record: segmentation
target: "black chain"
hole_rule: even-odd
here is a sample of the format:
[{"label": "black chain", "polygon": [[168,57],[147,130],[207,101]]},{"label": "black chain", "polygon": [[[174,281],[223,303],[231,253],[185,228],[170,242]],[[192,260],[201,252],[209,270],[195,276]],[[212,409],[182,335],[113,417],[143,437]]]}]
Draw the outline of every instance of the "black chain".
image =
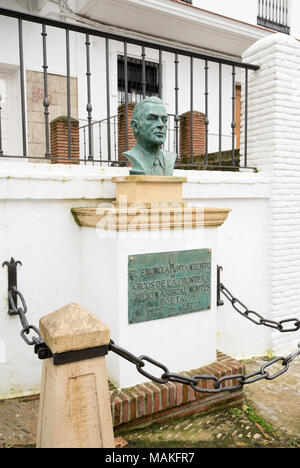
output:
[{"label": "black chain", "polygon": [[[136,365],[138,372],[149,379],[161,384],[165,384],[169,382],[174,382],[184,384],[189,386],[197,392],[206,393],[219,393],[225,391],[231,391],[241,389],[244,385],[256,382],[263,379],[272,380],[286,372],[289,368],[289,364],[300,355],[300,342],[297,351],[286,357],[277,357],[263,364],[258,371],[247,375],[241,374],[236,374],[217,378],[217,376],[201,374],[190,377],[183,374],[170,373],[167,367],[161,363],[148,356],[143,355],[138,357],[117,345],[111,339],[108,350],[112,351],[125,359]],[[146,362],[148,362],[164,371],[160,377],[155,376],[144,370]],[[270,374],[270,367],[274,364],[281,361],[283,368],[276,372]],[[237,384],[226,385],[226,381],[236,380]],[[199,387],[199,381],[206,381],[207,385]],[[208,384],[212,381],[212,385]]]},{"label": "black chain", "polygon": [[[232,305],[235,310],[240,314],[249,320],[257,325],[264,325],[271,328],[275,329],[283,333],[290,332],[298,331],[300,328],[300,320],[296,318],[282,320],[278,322],[273,320],[266,319],[256,312],[249,309],[226,288],[224,284],[220,283],[219,287],[224,296],[225,296]],[[289,323],[293,323],[293,325],[287,328],[283,325]]]},{"label": "black chain", "polygon": [[[201,374],[190,377],[183,374],[170,373],[168,367],[148,356],[144,355],[137,357],[123,348],[115,344],[113,340],[109,341],[108,349],[123,358],[136,365],[137,371],[147,378],[161,384],[165,384],[169,382],[174,382],[190,386],[194,391],[202,393],[217,393],[241,389],[244,385],[253,383],[263,379],[272,380],[278,377],[287,371],[291,362],[300,355],[300,342],[298,345],[298,350],[285,357],[280,356],[262,364],[259,370],[247,375],[241,374],[237,374],[226,376],[219,378],[213,375]],[[27,306],[24,298],[20,291],[14,286],[9,292],[8,297],[12,312],[19,316],[22,326],[21,337],[29,346],[35,345],[35,352],[40,359],[46,359],[52,357],[52,353],[43,340],[38,329],[34,326],[29,324],[26,318]],[[300,321],[297,319],[289,319],[278,322],[271,320],[265,319],[257,313],[248,309],[243,303],[233,296],[227,288],[221,283],[219,286],[220,290],[231,303],[235,310],[254,323],[258,325],[265,325],[283,332],[297,331],[300,327]],[[160,377],[151,374],[144,369],[146,362],[150,363],[163,371]],[[269,368],[277,362],[281,362],[283,368],[271,374]],[[13,297],[19,297],[22,303],[22,307],[17,307]],[[294,326],[285,330],[283,324],[294,322]],[[31,339],[28,336],[31,331],[35,332],[36,336],[33,335]],[[226,381],[237,381],[229,386]],[[206,383],[206,385],[199,386],[201,381]],[[240,310],[236,304],[239,304],[244,310]],[[254,315],[258,320],[249,315]]]},{"label": "black chain", "polygon": [[[152,358],[144,355],[137,357],[117,345],[112,340],[109,345],[109,349],[132,363],[136,365],[138,372],[149,379],[161,384],[172,382],[184,384],[189,386],[197,392],[206,393],[219,393],[225,391],[230,391],[240,389],[245,385],[259,381],[263,379],[272,380],[278,377],[284,373],[289,369],[289,364],[300,355],[300,342],[298,345],[298,350],[286,357],[277,357],[262,364],[259,370],[248,375],[238,374],[218,378],[212,375],[195,375],[191,377],[182,374],[170,373],[167,367]],[[294,318],[277,321],[266,319],[256,312],[248,309],[240,300],[233,296],[229,290],[220,282],[219,289],[230,302],[235,310],[250,321],[258,325],[264,325],[282,332],[292,332],[300,330],[300,320]],[[152,375],[144,369],[146,361],[164,371],[160,377]],[[282,364],[282,369],[271,373],[270,367],[279,362]],[[200,387],[199,385],[199,381],[206,381],[207,385]],[[226,382],[235,380],[237,384],[226,385]],[[293,326],[285,327],[284,324],[293,323]]]},{"label": "black chain", "polygon": [[[26,317],[27,310],[27,306],[24,298],[21,292],[14,286],[8,293],[8,298],[11,310],[15,315],[18,315],[22,325],[22,329],[20,334],[25,343],[30,346],[34,346],[35,355],[36,353],[39,359],[46,359],[52,357],[52,353],[43,340],[37,327],[29,324]],[[23,306],[18,308],[15,302],[14,297],[19,297]],[[33,333],[31,339],[29,335],[32,331]]]}]

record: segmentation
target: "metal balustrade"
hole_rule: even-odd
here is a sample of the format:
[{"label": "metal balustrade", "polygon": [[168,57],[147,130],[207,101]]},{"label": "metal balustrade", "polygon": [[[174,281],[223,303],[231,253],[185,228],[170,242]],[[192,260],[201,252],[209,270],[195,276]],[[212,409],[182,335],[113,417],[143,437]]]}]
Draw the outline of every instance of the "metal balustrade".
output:
[{"label": "metal balustrade", "polygon": [[289,0],[258,0],[258,15],[257,20],[257,24],[279,32],[290,34],[289,19]]},{"label": "metal balustrade", "polygon": [[[141,90],[143,99],[148,89],[146,79],[146,62],[152,60],[148,55],[157,53],[157,85],[158,95],[164,100],[168,96],[169,125],[166,144],[166,149],[177,153],[177,167],[224,169],[240,168],[236,156],[236,94],[237,70],[242,81],[243,97],[243,147],[240,151],[243,155],[243,167],[247,167],[248,105],[248,84],[249,74],[260,68],[255,65],[232,60],[228,58],[205,54],[184,48],[173,47],[166,44],[116,34],[83,26],[77,23],[66,23],[51,19],[0,8],[0,28],[3,17],[8,17],[16,20],[18,27],[19,78],[20,84],[20,108],[22,139],[22,155],[7,154],[3,145],[3,127],[1,131],[1,100],[0,104],[0,156],[22,159],[51,161],[49,118],[51,106],[48,83],[49,71],[48,59],[49,29],[55,28],[66,33],[63,46],[65,57],[67,116],[67,153],[65,162],[71,161],[71,133],[72,110],[71,95],[71,52],[70,34],[75,35],[85,44],[85,57],[80,64],[78,72],[85,75],[86,85],[86,123],[80,126],[81,151],[77,161],[84,164],[95,163],[110,165],[124,165],[124,160],[119,161],[117,144],[118,124],[116,113],[112,108],[112,87],[117,77],[112,74],[110,56],[112,44],[118,44],[117,62],[121,46],[124,66],[124,95],[126,138],[126,151],[128,147],[129,117],[128,64],[131,59],[128,48],[134,46],[140,50],[140,59],[142,66]],[[45,152],[38,157],[28,154],[27,116],[26,109],[26,74],[24,52],[24,23],[40,25],[43,81],[43,100],[45,147]],[[106,101],[103,118],[95,118],[92,83],[93,69],[91,59],[92,39],[103,38],[104,61],[101,66],[105,80],[105,89],[101,90]],[[183,100],[186,106],[185,111],[190,112],[190,160],[182,159],[180,152],[180,106]],[[194,133],[195,128],[194,111],[202,112],[205,116],[204,130],[205,146],[203,154],[197,155],[194,146]],[[163,72],[166,56],[170,62],[174,62],[172,73],[166,78]],[[212,119],[217,122],[214,137],[215,147],[211,146],[212,131],[210,129]],[[229,164],[223,165],[222,156],[225,150],[230,151],[231,157]],[[227,133],[226,140],[231,140],[230,147],[224,145],[224,117],[228,117],[226,123]],[[217,154],[217,161],[211,166],[210,153]],[[201,96],[203,108],[196,101]],[[201,165],[197,157],[201,155]],[[211,79],[216,84],[213,88]],[[0,52],[0,63],[3,62]]]},{"label": "metal balustrade", "polygon": [[[106,118],[98,121],[93,121],[91,122],[86,119],[80,122],[79,130],[80,132],[81,154],[83,155],[84,162],[93,161],[95,156],[97,158],[101,165],[108,161],[105,160],[106,138],[108,121],[110,126],[111,142],[112,142],[111,149],[112,161],[124,166],[126,165],[124,159],[118,161],[120,151],[118,151],[118,115],[110,116],[110,121]],[[176,153],[176,125],[175,114],[168,114],[167,137],[163,148],[170,152]],[[92,127],[92,131],[89,132],[90,127]]]}]

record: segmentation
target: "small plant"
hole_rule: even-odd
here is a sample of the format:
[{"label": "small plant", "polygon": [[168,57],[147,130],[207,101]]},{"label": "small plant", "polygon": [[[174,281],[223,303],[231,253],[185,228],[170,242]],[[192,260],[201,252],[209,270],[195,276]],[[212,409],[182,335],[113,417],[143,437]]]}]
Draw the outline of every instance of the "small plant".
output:
[{"label": "small plant", "polygon": [[265,357],[264,355],[264,360],[266,361],[270,361],[275,358],[275,356],[272,350],[271,349],[267,349],[267,353]]},{"label": "small plant", "polygon": [[291,439],[287,442],[287,447],[290,448],[298,448],[300,447],[299,440],[295,439],[297,438],[295,437]]},{"label": "small plant", "polygon": [[243,413],[240,409],[236,408],[232,408],[234,409],[230,409],[229,412],[231,414],[239,419],[241,419],[243,415]]},{"label": "small plant", "polygon": [[249,420],[256,424],[260,425],[266,433],[270,434],[274,433],[275,430],[273,426],[271,425],[256,413],[256,411],[253,407],[252,408],[248,402],[244,402],[243,407],[242,406],[243,411],[247,416]]}]

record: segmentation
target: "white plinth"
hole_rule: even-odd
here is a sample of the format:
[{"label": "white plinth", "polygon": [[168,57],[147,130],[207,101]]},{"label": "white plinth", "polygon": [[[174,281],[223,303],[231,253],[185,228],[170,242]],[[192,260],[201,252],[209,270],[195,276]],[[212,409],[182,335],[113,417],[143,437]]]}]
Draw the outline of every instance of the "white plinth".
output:
[{"label": "white plinth", "polygon": [[[167,366],[170,372],[179,372],[198,368],[216,360],[216,285],[217,253],[217,227],[162,231],[115,232],[85,227],[81,227],[82,249],[83,306],[90,310],[111,329],[111,337],[115,343],[138,356],[147,355]],[[211,277],[211,308],[208,310],[134,324],[128,324],[128,257],[139,254],[187,250],[193,249],[212,249]],[[107,361],[108,378],[120,388],[130,387],[148,380],[139,373],[134,365],[110,351]],[[160,378],[163,371],[147,363],[144,369]]]}]

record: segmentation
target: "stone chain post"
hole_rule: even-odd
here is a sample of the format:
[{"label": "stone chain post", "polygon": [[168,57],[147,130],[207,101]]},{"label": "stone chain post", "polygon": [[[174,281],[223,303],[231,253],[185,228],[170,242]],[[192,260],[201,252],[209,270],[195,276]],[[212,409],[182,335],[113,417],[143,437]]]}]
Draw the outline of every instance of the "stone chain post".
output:
[{"label": "stone chain post", "polygon": [[88,311],[78,305],[73,303],[44,317],[40,321],[40,332],[47,345],[51,350],[54,356],[44,362],[43,366],[37,441],[37,448],[114,448],[114,439],[108,383],[105,362],[105,350],[110,340],[110,330],[99,320]]}]

